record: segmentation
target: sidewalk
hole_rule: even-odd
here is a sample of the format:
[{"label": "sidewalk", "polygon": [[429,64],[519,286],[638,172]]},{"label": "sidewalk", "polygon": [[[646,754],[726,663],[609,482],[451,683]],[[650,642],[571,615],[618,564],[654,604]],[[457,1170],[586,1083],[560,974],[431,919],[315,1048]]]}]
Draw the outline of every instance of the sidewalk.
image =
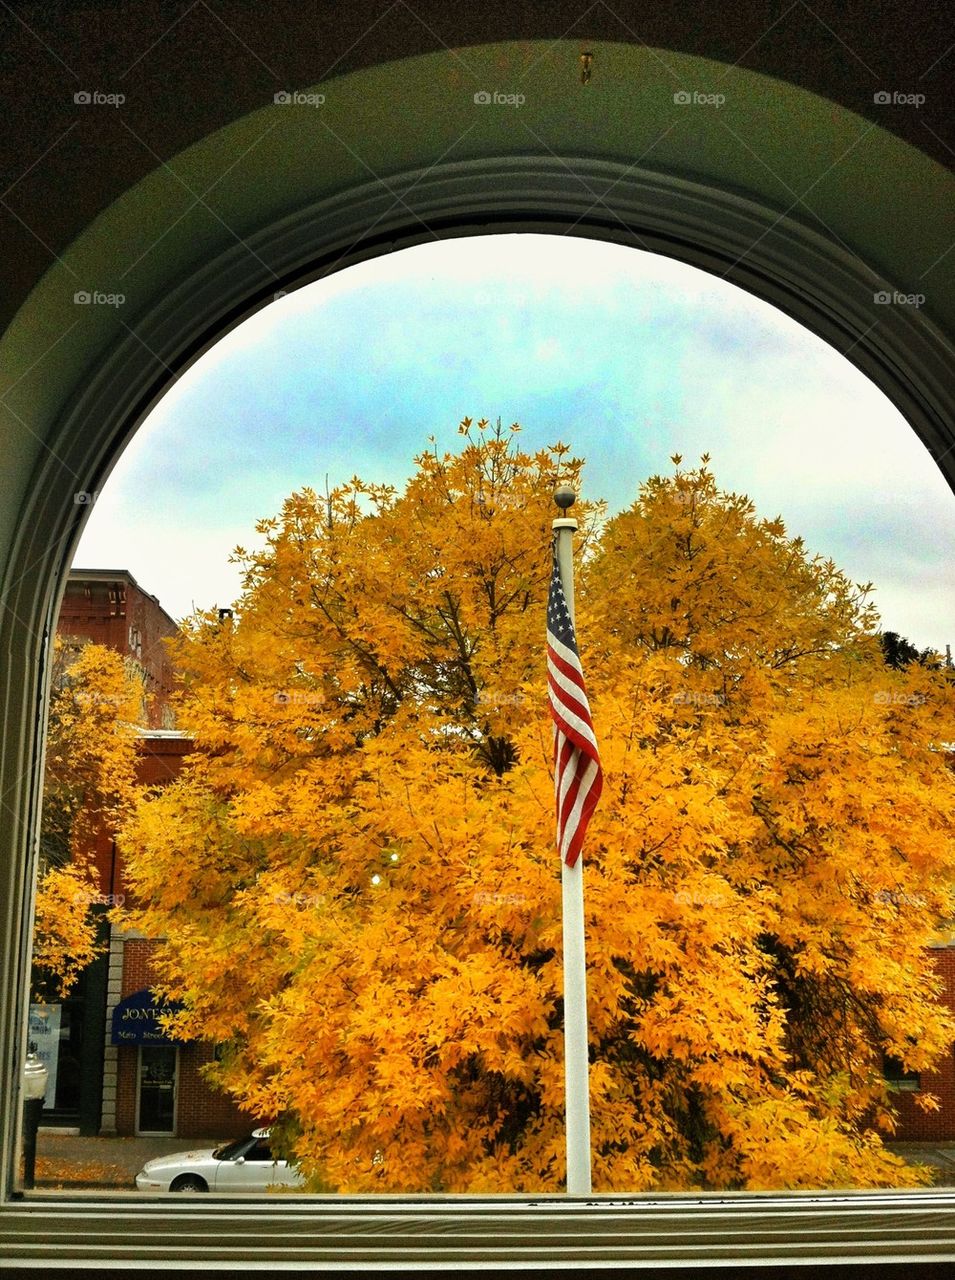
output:
[{"label": "sidewalk", "polygon": [[[161,1155],[213,1148],[234,1138],[235,1134],[201,1138],[134,1137],[83,1137],[45,1132],[41,1126],[38,1137],[36,1187],[40,1189],[115,1188],[133,1188],[135,1176],[146,1161]],[[887,1148],[909,1162],[930,1165],[935,1171],[935,1187],[955,1187],[955,1142],[941,1143],[887,1143]]]},{"label": "sidewalk", "polygon": [[935,1171],[934,1185],[938,1187],[955,1187],[955,1142],[922,1143],[886,1142],[886,1146],[888,1150],[909,1162],[930,1165]]},{"label": "sidewalk", "polygon": [[85,1137],[47,1132],[41,1127],[38,1134],[37,1149],[36,1187],[40,1189],[67,1188],[133,1188],[136,1175],[147,1161],[162,1155],[213,1148],[234,1138],[235,1134],[196,1138],[154,1137]]}]

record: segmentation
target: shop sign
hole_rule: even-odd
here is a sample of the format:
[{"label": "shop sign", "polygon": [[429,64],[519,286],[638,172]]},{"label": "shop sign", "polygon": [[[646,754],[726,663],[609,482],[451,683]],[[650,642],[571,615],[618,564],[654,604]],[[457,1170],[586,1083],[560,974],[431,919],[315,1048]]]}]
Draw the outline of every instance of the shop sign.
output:
[{"label": "shop sign", "polygon": [[183,1006],[176,1002],[162,1004],[156,1003],[157,999],[150,990],[144,989],[125,998],[113,1010],[111,1025],[111,1041],[113,1045],[167,1045],[175,1043],[161,1027],[159,1019],[163,1015],[179,1012]]}]

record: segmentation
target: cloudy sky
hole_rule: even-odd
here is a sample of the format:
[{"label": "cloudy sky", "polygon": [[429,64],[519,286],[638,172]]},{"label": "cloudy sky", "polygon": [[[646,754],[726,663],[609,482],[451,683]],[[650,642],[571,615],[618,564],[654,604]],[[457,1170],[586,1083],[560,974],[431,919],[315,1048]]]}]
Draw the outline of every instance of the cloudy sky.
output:
[{"label": "cloudy sky", "polygon": [[227,558],[235,544],[254,545],[254,520],[277,512],[284,497],[305,484],[321,489],[352,477],[400,484],[431,433],[448,451],[458,448],[457,425],[463,416],[521,422],[529,449],[562,439],[586,459],[585,496],[606,498],[614,511],[631,503],[643,478],[672,470],[668,455],[679,451],[690,466],[706,451],[720,487],[748,493],[763,516],[783,515],[790,534],[803,536],[811,550],[830,556],[856,581],[872,581],[884,625],[923,646],[955,645],[955,501],[924,448],[887,399],[842,357],[779,312],[715,277],[659,256],[582,239],[533,235],[493,235],[427,244],[356,266],[270,304],[200,359],[153,411],[117,465],[93,507],[74,565],[126,569],[175,616],[233,601],[239,581]]}]

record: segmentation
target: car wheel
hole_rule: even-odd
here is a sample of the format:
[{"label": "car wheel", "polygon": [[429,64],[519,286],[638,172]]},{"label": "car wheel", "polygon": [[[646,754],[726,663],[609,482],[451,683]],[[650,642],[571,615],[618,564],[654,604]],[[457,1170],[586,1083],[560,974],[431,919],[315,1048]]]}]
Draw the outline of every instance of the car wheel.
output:
[{"label": "car wheel", "polygon": [[170,1192],[208,1192],[207,1182],[197,1175],[186,1174],[175,1179],[170,1186]]}]

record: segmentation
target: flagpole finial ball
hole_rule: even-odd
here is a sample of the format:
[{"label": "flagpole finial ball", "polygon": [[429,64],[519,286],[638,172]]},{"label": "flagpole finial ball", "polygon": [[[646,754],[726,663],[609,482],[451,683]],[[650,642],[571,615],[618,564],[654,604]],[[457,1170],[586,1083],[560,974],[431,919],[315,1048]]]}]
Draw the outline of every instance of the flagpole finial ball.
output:
[{"label": "flagpole finial ball", "polygon": [[561,484],[555,489],[554,496],[554,500],[557,506],[562,510],[568,510],[576,502],[576,494],[573,488],[565,484]]}]

